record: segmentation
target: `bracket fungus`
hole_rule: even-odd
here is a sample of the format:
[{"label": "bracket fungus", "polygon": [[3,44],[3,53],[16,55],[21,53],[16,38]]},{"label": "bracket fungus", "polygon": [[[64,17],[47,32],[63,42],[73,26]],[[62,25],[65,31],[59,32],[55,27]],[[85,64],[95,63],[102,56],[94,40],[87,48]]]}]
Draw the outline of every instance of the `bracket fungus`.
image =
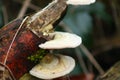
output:
[{"label": "bracket fungus", "polygon": [[[74,69],[75,65],[75,61],[72,57],[59,54],[47,54],[40,62],[39,64],[34,67],[30,70],[30,74],[38,78],[45,79],[52,79],[60,77],[68,74]],[[65,32],[55,32],[47,34],[50,36],[48,37],[53,37],[53,39],[49,41],[47,41],[44,43],[39,45],[40,48],[47,49],[57,49],[70,48],[74,48],[80,45],[81,43],[82,42],[80,37],[74,34]]]},{"label": "bracket fungus", "polygon": [[[61,55],[62,54],[58,54],[53,56],[51,61],[49,63],[49,58],[46,62],[46,57],[45,60],[43,59],[45,61],[41,61],[41,63],[40,63],[34,67],[32,69],[30,72],[30,74],[38,78],[43,79],[52,79],[60,77],[70,73],[74,68],[75,66],[75,61],[72,57]],[[47,59],[49,56],[50,55],[47,55]]]},{"label": "bracket fungus", "polygon": [[88,5],[93,3],[97,0],[67,0],[67,4],[78,5]]},{"label": "bracket fungus", "polygon": [[39,45],[40,48],[45,49],[57,49],[70,48],[74,48],[80,45],[82,41],[81,38],[82,37],[80,37],[75,34],[70,33],[66,32],[56,32],[58,31],[51,33],[47,34],[51,37],[53,37],[53,39],[44,43]]},{"label": "bracket fungus", "polygon": [[[35,66],[30,70],[30,74],[38,78],[43,79],[52,79],[64,76],[68,74],[74,69],[75,65],[75,61],[72,57],[59,54],[52,54],[48,53],[50,54],[46,54],[42,60],[41,59],[40,63]],[[56,32],[58,31],[52,32],[48,31],[44,31],[43,35],[49,37],[47,38],[52,39],[45,42],[46,43],[39,44],[39,47],[42,49],[50,49],[48,50],[55,49],[59,49],[70,48],[74,48],[80,45],[82,41],[80,37],[75,34],[70,33],[66,32]],[[67,0],[66,2],[67,4],[78,5],[87,5],[95,2],[95,0]],[[50,27],[50,29],[54,27],[51,27],[53,25],[50,25],[49,27],[48,25],[48,29]]]}]

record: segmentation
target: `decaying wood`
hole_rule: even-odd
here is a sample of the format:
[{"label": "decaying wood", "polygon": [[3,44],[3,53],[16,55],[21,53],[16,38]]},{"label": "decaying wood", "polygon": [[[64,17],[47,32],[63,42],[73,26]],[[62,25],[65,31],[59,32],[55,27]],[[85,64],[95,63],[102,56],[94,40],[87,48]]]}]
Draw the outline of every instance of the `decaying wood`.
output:
[{"label": "decaying wood", "polygon": [[[16,38],[13,44],[8,57],[6,63],[6,64],[10,69],[13,73],[13,74],[17,80],[19,80],[17,79],[31,68],[35,65],[34,64],[28,60],[27,61],[27,57],[34,53],[38,48],[38,43],[39,45],[42,41],[40,40],[44,40],[37,37],[37,36],[30,31],[25,29],[22,29]],[[16,31],[19,26],[21,22],[21,20],[16,20],[18,21],[13,22],[10,24],[4,27],[0,32],[0,41],[1,39],[0,44],[0,62],[4,64],[4,62],[6,55],[7,52],[10,44]]]},{"label": "decaying wood", "polygon": [[28,23],[27,28],[28,28],[35,34],[39,37],[40,37],[40,35],[44,33],[47,33],[51,30],[46,29],[48,30],[46,30],[45,26],[49,26],[47,25],[51,24],[55,25],[53,24],[57,23],[57,21],[61,16],[62,14],[65,10],[67,6],[66,2],[64,1],[66,0],[58,0],[54,1],[51,3],[41,11],[37,13],[33,16],[28,18],[27,25]]},{"label": "decaying wood", "polygon": [[107,71],[104,75],[100,76],[101,77],[97,80],[120,80],[120,61],[118,62]]},{"label": "decaying wood", "polygon": [[[15,20],[2,28],[1,30],[0,28],[0,61],[3,65],[4,64],[9,67],[10,70],[14,76],[16,80],[19,80],[19,78],[31,69],[35,64],[34,64],[26,58],[31,55],[39,49],[38,46],[38,45],[47,40],[47,38],[42,38],[44,37],[43,33],[44,28],[46,28],[46,26],[50,24],[54,24],[61,16],[61,15],[65,9],[67,5],[66,6],[65,0],[54,0],[54,1],[41,11],[32,16],[29,17],[24,23],[21,29],[17,35],[14,42],[13,43],[7,58],[6,63],[5,63],[5,57],[6,59],[7,52],[15,34],[21,24],[22,20],[23,19],[19,19]],[[3,76],[0,78],[0,80],[1,80]],[[48,30],[47,32],[49,32]],[[1,72],[0,74],[2,74]]]},{"label": "decaying wood", "polygon": [[8,67],[0,63],[0,80],[14,80],[14,77],[11,72],[10,72]]}]

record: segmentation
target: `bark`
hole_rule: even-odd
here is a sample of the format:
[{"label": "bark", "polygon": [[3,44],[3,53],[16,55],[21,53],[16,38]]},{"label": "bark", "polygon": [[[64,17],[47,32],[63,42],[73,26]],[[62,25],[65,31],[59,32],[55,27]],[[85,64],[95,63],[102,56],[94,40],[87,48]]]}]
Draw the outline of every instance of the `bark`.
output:
[{"label": "bark", "polygon": [[[41,11],[40,11],[32,16],[28,17],[17,35],[14,42],[12,40],[14,39],[14,37],[18,31],[17,31],[21,25],[22,19],[19,19],[15,20],[2,28],[0,31],[0,61],[3,65],[7,66],[14,76],[16,80],[17,80],[32,68],[35,64],[28,60],[27,57],[33,54],[39,49],[38,46],[40,44],[46,41],[48,36],[45,37],[43,34],[45,29],[47,33],[48,31],[49,33],[48,27],[46,30],[46,26],[50,24],[54,24],[58,23],[59,19],[59,17],[60,19],[63,12],[64,12],[67,6],[66,2],[63,0],[58,0],[56,3],[56,0],[54,0],[54,1]],[[12,47],[11,44],[12,42],[13,42]],[[0,79],[2,79],[1,76]],[[11,48],[10,47],[11,45]]]},{"label": "bark", "polygon": [[[31,55],[36,51],[39,49],[38,46],[41,43],[45,41],[45,39],[41,38],[43,37],[39,38],[29,30],[28,30],[24,28],[22,29],[21,29],[14,42],[10,51],[7,59],[6,64],[8,66],[12,72],[14,76],[17,80],[25,73],[29,71],[34,65],[32,62],[27,59],[27,57]],[[16,32],[16,31],[20,25],[22,20],[18,19],[19,20],[16,20],[9,24],[3,27],[0,31],[0,61],[3,65],[5,60],[6,54],[7,52],[12,40],[14,35]]]},{"label": "bark", "polygon": [[101,77],[97,80],[120,80],[120,61],[118,62],[107,71],[104,75],[100,76]]}]

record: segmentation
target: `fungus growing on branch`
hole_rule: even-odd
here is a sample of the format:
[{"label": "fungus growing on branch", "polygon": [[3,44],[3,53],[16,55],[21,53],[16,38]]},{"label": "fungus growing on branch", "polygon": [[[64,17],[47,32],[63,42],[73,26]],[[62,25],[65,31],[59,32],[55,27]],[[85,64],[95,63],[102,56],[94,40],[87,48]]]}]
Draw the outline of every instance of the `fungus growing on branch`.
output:
[{"label": "fungus growing on branch", "polygon": [[82,41],[81,38],[82,37],[80,37],[75,34],[70,33],[66,32],[52,32],[54,33],[49,33],[49,36],[52,37],[53,37],[53,39],[44,43],[39,45],[40,48],[45,49],[57,49],[70,48],[74,48],[80,45]]}]

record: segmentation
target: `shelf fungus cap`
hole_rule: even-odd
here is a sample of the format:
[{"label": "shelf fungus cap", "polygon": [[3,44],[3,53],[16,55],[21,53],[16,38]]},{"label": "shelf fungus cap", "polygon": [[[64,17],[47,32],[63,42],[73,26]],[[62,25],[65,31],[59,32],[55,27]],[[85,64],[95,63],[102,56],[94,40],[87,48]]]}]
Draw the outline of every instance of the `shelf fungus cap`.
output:
[{"label": "shelf fungus cap", "polygon": [[67,4],[78,5],[88,5],[93,3],[97,0],[67,0]]},{"label": "shelf fungus cap", "polygon": [[53,39],[45,42],[45,43],[40,44],[39,47],[43,49],[57,49],[70,48],[74,48],[80,45],[82,41],[81,38],[82,37],[80,37],[75,34],[70,33],[66,32],[52,32],[54,33],[49,33],[49,37],[50,35],[52,37],[53,35]]},{"label": "shelf fungus cap", "polygon": [[53,59],[52,57],[53,60],[49,63],[44,63],[42,62],[37,65],[30,70],[30,73],[31,75],[41,79],[52,79],[64,76],[68,74],[74,69],[75,65],[75,60],[71,57],[59,54],[57,54]]}]

